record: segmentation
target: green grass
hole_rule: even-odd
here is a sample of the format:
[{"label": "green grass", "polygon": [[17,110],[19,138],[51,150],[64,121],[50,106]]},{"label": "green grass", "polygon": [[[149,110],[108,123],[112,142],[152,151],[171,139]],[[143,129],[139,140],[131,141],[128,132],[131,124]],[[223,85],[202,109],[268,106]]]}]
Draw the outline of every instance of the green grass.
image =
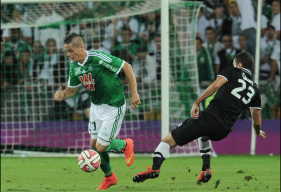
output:
[{"label": "green grass", "polygon": [[[146,165],[151,165],[152,161],[152,157],[136,157],[134,162],[130,168],[125,165],[124,158],[118,157],[111,158],[112,167],[118,178],[118,184],[109,188],[108,191],[170,191],[186,191],[191,192],[210,191],[242,191],[249,192],[254,191],[267,192],[280,191],[280,156],[259,156],[241,155],[237,156],[225,155],[219,155],[219,157],[211,159],[213,177],[208,183],[200,185],[195,183],[201,170],[201,157],[187,157],[169,158],[163,163],[160,176],[156,179],[146,181],[142,183],[133,183],[132,178],[135,174],[146,170]],[[77,158],[69,157],[64,158],[58,157],[1,157],[1,192],[12,191],[48,192],[63,191],[67,192],[69,191],[86,192],[95,191],[103,179],[103,174],[101,170],[91,173],[86,173],[80,170],[77,164]],[[246,175],[252,177],[249,181],[245,180]]]}]

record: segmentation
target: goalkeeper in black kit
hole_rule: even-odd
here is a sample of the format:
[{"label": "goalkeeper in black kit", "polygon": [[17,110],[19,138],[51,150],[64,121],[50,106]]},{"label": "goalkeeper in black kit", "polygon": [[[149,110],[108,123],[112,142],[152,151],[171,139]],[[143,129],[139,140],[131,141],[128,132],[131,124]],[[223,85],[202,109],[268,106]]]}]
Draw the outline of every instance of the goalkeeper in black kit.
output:
[{"label": "goalkeeper in black kit", "polygon": [[[235,55],[233,62],[233,66],[225,68],[217,77],[214,83],[210,85],[194,103],[190,112],[192,118],[187,119],[182,122],[169,133],[160,143],[155,150],[153,160],[153,166],[146,171],[135,175],[132,180],[135,182],[142,182],[148,179],[154,179],[158,177],[160,173],[160,167],[167,156],[170,149],[178,145],[182,146],[198,138],[200,152],[203,163],[202,170],[198,179],[198,182],[208,182],[212,176],[212,172],[210,167],[211,141],[218,141],[224,139],[233,130],[233,125],[244,110],[249,107],[251,111],[255,133],[260,137],[265,138],[266,134],[261,129],[261,121],[260,117],[261,101],[259,90],[257,86],[253,81],[252,73],[249,71],[253,68],[254,62],[252,55],[246,51]],[[198,106],[201,102],[216,92],[217,91],[214,98],[206,109],[200,112]]]}]

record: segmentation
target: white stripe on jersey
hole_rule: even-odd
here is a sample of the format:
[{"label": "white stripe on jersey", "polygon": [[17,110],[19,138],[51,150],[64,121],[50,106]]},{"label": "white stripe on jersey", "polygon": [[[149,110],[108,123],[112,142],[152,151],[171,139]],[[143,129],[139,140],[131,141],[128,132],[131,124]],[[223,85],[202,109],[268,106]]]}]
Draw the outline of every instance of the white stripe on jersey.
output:
[{"label": "white stripe on jersey", "polygon": [[110,63],[111,63],[112,59],[109,57],[101,53],[89,52],[89,56],[95,56],[101,58]]},{"label": "white stripe on jersey", "polygon": [[217,75],[217,77],[221,76],[224,77],[228,82],[228,80],[225,76],[221,75]]},{"label": "white stripe on jersey", "polygon": [[243,68],[241,69],[246,72],[251,75],[252,75],[251,71],[247,70],[249,69]]}]

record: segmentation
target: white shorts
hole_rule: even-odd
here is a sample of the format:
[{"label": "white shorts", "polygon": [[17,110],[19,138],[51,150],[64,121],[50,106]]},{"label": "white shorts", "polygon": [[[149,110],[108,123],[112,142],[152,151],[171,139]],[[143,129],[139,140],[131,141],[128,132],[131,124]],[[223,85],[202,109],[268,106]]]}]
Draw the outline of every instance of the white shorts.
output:
[{"label": "white shorts", "polygon": [[111,142],[113,140],[114,140],[119,133],[121,127],[125,112],[126,108],[126,101],[123,106],[117,107],[110,106],[106,104],[99,105],[95,105],[91,103],[90,116],[89,124],[88,126],[88,130],[91,136],[91,139],[97,139],[97,142],[104,146],[108,146]]}]

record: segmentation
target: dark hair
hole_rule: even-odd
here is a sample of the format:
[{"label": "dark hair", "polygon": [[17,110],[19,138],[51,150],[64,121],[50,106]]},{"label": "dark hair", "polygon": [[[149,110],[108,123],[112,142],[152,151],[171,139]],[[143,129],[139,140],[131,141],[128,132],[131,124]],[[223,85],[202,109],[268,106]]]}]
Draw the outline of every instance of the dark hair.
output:
[{"label": "dark hair", "polygon": [[78,34],[74,33],[70,33],[66,35],[66,36],[63,40],[64,44],[68,44],[72,42],[72,40],[76,37],[80,37],[80,38],[82,37]]},{"label": "dark hair", "polygon": [[222,38],[226,36],[227,37],[231,37],[232,39],[232,35],[230,33],[226,33],[222,35]]},{"label": "dark hair", "polygon": [[27,53],[31,54],[31,51],[28,49],[24,49],[20,52],[22,53],[25,52],[23,53]]},{"label": "dark hair", "polygon": [[123,30],[128,31],[131,33],[132,33],[132,32],[131,28],[130,28],[126,26],[125,26],[123,27],[122,27],[121,31],[125,31]]},{"label": "dark hair", "polygon": [[148,49],[146,45],[141,45],[143,46],[139,46],[137,49],[137,52],[141,53],[149,51],[148,50]]},{"label": "dark hair", "polygon": [[245,34],[241,33],[240,32],[239,37],[241,36],[245,37],[245,40],[246,38]]},{"label": "dark hair", "polygon": [[273,25],[269,24],[267,27],[267,30],[271,29],[275,30],[275,27]]},{"label": "dark hair", "polygon": [[55,42],[56,44],[56,40],[53,38],[49,38],[48,40],[47,38],[46,45],[51,42]]},{"label": "dark hair", "polygon": [[202,45],[203,41],[201,38],[197,36],[196,39],[197,40],[199,40]]},{"label": "dark hair", "polygon": [[243,67],[247,69],[252,70],[252,69],[254,65],[254,60],[252,56],[249,52],[242,52],[238,54],[234,57],[236,64],[241,63],[242,63]]},{"label": "dark hair", "polygon": [[212,30],[214,33],[214,28],[210,26],[206,27],[205,31],[210,30]]}]

